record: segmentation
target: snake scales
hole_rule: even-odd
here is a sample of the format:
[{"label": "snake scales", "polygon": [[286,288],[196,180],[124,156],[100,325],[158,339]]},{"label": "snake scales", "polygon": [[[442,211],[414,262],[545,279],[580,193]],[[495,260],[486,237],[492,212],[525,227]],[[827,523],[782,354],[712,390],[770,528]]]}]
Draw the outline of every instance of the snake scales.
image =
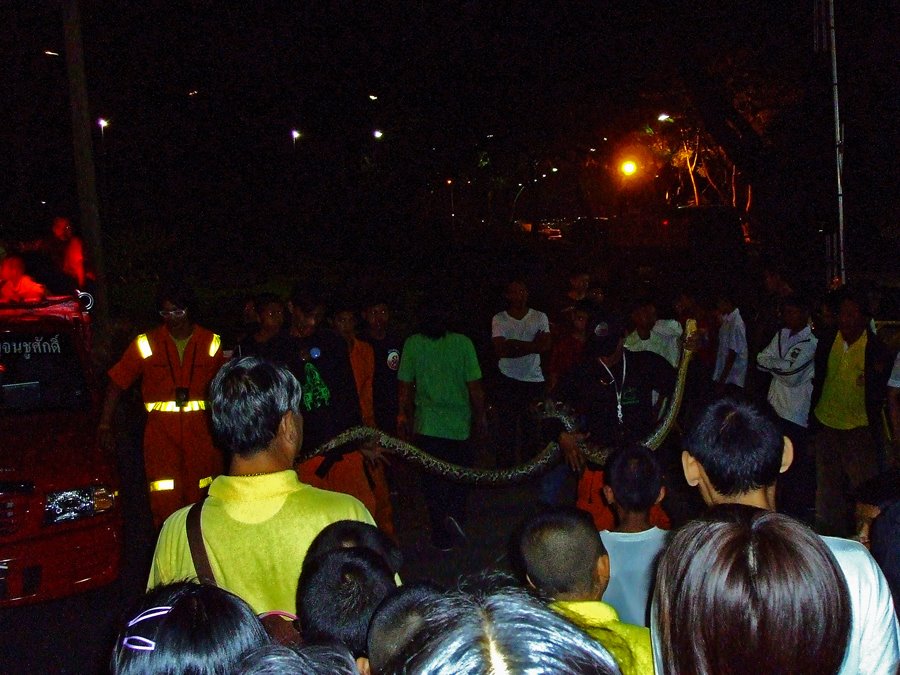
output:
[{"label": "snake scales", "polygon": [[[480,485],[502,485],[523,481],[543,473],[561,460],[562,452],[556,440],[549,442],[541,452],[528,462],[514,467],[499,469],[481,469],[461,466],[444,461],[426,453],[413,445],[370,427],[358,426],[349,429],[304,455],[304,460],[336,449],[347,444],[363,441],[374,441],[389,453],[403,458],[428,471],[456,481]],[[688,366],[693,350],[687,346],[697,327],[693,320],[688,320],[685,332],[685,344],[679,366],[674,390],[663,419],[656,429],[642,441],[643,445],[653,450],[658,449],[670,432],[674,424],[682,403]],[[565,410],[554,405],[541,407],[541,417],[559,419],[567,431],[575,430],[575,421]],[[613,448],[608,447],[598,448],[580,444],[580,450],[589,461],[603,465]]]}]

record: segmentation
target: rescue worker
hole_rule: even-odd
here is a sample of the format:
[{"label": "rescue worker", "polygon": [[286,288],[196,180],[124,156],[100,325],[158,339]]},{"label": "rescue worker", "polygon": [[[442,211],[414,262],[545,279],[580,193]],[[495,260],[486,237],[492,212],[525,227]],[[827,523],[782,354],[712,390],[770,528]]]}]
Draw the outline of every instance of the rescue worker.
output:
[{"label": "rescue worker", "polygon": [[220,336],[192,323],[190,311],[195,305],[193,294],[183,285],[162,288],[157,297],[157,308],[164,323],[153,331],[138,335],[125,352],[120,361],[108,371],[110,380],[98,430],[101,444],[107,448],[112,447],[111,422],[118,401],[123,391],[140,378],[143,401],[148,413],[144,436],[144,459],[154,525],[159,528],[166,517],[181,507],[199,500],[205,489],[223,469],[223,456],[213,445],[208,427],[206,398],[208,385],[224,362]]}]

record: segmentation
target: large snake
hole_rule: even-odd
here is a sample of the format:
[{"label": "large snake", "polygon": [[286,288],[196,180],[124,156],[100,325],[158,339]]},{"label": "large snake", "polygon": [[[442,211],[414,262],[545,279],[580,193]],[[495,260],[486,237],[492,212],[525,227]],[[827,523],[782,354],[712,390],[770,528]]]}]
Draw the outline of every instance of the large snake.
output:
[{"label": "large snake", "polygon": [[[549,442],[543,450],[528,462],[514,467],[499,469],[481,469],[461,466],[437,458],[406,442],[371,427],[357,426],[349,429],[304,455],[301,461],[327,453],[347,444],[368,441],[376,443],[389,453],[403,458],[430,472],[455,481],[481,485],[504,485],[523,481],[544,473],[562,459],[562,450],[556,441]],[[685,337],[675,385],[665,416],[655,430],[640,443],[652,450],[658,449],[671,431],[679,412],[683,398],[689,362],[693,354],[691,338],[696,330],[695,320],[688,320],[686,324]],[[541,407],[540,414],[543,418],[559,419],[567,431],[575,431],[575,421],[565,408],[551,404]],[[586,459],[602,466],[614,448],[609,447],[597,448],[582,443],[578,446]]]}]

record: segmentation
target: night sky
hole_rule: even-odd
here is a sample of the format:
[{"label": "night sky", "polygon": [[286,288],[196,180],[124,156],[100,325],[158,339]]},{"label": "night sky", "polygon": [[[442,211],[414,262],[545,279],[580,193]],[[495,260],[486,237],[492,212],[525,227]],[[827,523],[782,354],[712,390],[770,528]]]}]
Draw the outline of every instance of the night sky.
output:
[{"label": "night sky", "polygon": [[[344,243],[368,239],[377,249],[447,216],[447,179],[454,180],[457,207],[468,220],[504,221],[519,183],[550,162],[561,169],[558,187],[522,200],[524,216],[593,215],[578,188],[578,171],[589,146],[609,153],[659,111],[691,116],[711,131],[734,136],[722,141],[737,165],[754,178],[757,214],[806,236],[835,222],[833,126],[827,55],[815,52],[812,3],[732,2],[527,3],[523,2],[149,2],[138,3],[81,2],[82,27],[91,117],[110,120],[103,137],[93,128],[102,224],[109,237],[128,230],[217,238],[225,251],[235,246],[282,247],[286,236]],[[2,57],[5,106],[1,134],[7,172],[0,191],[0,240],[42,232],[54,213],[78,214],[65,61],[43,51],[64,52],[61,10],[56,2],[4,3]],[[896,235],[898,218],[898,74],[896,15],[890,4],[838,2],[838,46],[842,115],[846,130],[845,200],[857,250],[879,230]],[[740,90],[747,94],[748,110],[770,122],[759,137],[735,127],[734,103]],[[292,143],[292,128],[303,134]]]}]

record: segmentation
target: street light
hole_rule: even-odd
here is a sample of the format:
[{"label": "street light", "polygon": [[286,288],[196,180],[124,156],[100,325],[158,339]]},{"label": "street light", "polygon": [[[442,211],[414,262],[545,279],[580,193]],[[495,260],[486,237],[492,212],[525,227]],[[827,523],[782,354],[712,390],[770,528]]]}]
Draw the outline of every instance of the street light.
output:
[{"label": "street light", "polygon": [[673,121],[670,115],[669,115],[665,113],[661,113],[658,117],[657,120],[661,122],[669,122]]},{"label": "street light", "polygon": [[637,172],[637,166],[635,162],[631,160],[627,160],[622,162],[620,166],[620,171],[626,176],[631,176]]},{"label": "street light", "polygon": [[451,217],[453,219],[455,219],[454,191],[453,184],[453,180],[448,178],[446,182],[450,189],[450,195]]},{"label": "street light", "polygon": [[373,131],[373,137],[376,139],[381,139],[384,135],[382,131],[377,129]]},{"label": "street light", "polygon": [[292,141],[294,148],[296,145],[296,141],[301,137],[301,133],[297,129],[293,129],[291,132]]},{"label": "street light", "polygon": [[101,130],[101,140],[104,140],[105,128],[109,125],[109,121],[104,118],[98,118],[97,123]]}]

